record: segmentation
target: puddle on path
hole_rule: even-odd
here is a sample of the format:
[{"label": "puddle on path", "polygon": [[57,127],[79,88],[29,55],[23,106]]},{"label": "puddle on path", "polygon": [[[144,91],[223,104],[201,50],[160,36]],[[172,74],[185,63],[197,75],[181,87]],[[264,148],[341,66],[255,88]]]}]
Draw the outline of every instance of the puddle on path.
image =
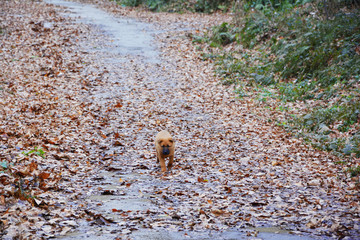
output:
[{"label": "puddle on path", "polygon": [[[140,224],[127,222],[121,213],[136,212],[156,211],[159,207],[151,194],[146,193],[155,185],[164,188],[168,184],[172,184],[171,181],[164,181],[151,175],[151,170],[147,170],[134,173],[129,170],[102,171],[90,181],[95,184],[89,191],[87,201],[90,211],[94,212],[107,219],[111,219],[113,223],[94,224],[85,220],[79,223],[77,230],[57,239],[94,239],[98,240],[105,239],[133,239],[137,240],[152,239],[171,239],[250,239],[279,240],[283,239],[292,240],[309,240],[313,238],[295,235],[278,228],[264,228],[218,231],[192,231],[186,230],[180,231],[170,223],[168,228],[164,227],[154,229],[144,228]],[[46,2],[67,7],[70,12],[69,16],[78,18],[81,22],[89,24],[111,38],[110,47],[107,46],[101,49],[94,49],[94,51],[113,51],[122,56],[121,60],[126,61],[126,55],[138,56],[145,61],[155,65],[159,60],[159,54],[151,44],[153,40],[151,26],[128,18],[116,18],[101,10],[89,5],[59,0],[46,0]],[[103,89],[105,97],[116,97],[117,91],[115,87],[113,90]],[[171,218],[170,216],[162,215],[157,218],[162,219]],[[177,225],[182,225],[180,220]],[[251,236],[246,235],[251,232]]]}]

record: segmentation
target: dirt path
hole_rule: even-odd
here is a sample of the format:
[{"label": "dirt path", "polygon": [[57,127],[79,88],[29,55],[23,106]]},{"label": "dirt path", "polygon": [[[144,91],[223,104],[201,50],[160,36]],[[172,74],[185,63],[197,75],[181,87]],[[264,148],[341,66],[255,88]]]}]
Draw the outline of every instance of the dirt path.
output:
[{"label": "dirt path", "polygon": [[[298,234],[309,234],[313,237],[354,239],[360,237],[358,190],[343,175],[334,157],[311,148],[266,121],[251,99],[236,99],[232,89],[219,85],[208,62],[201,61],[186,34],[223,20],[226,16],[209,16],[157,14],[125,10],[112,3],[99,2],[100,6],[118,17],[125,15],[156,24],[148,25],[131,20],[117,20],[122,24],[135,25],[145,33],[144,39],[154,33],[156,42],[136,51],[119,50],[123,44],[115,39],[106,27],[80,22],[68,18],[69,10],[44,3],[21,1],[14,3],[1,3],[1,8],[10,10],[1,14],[1,22],[7,29],[1,46],[2,62],[0,93],[1,99],[1,160],[6,166],[1,174],[2,193],[1,222],[2,237],[45,237],[64,235],[68,238],[90,237],[143,239],[143,235],[173,239],[208,237],[210,233],[220,239],[244,238],[243,232],[251,237],[271,239],[269,235],[261,235],[261,227],[273,227],[286,229]],[[155,134],[166,127],[176,138],[175,165],[171,173],[161,175],[157,167],[153,143]],[[37,146],[42,147],[46,154],[44,158],[28,151]],[[29,200],[24,193],[36,197]]]}]

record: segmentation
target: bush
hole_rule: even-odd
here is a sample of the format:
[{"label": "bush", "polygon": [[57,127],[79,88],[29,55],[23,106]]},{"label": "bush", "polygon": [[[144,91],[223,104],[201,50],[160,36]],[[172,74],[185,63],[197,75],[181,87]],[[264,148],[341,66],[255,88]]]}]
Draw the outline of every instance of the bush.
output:
[{"label": "bush", "polygon": [[195,4],[194,8],[196,12],[201,12],[210,13],[218,10],[222,10],[224,11],[228,9],[232,4],[233,1],[231,0],[197,0]]},{"label": "bush", "polygon": [[[284,103],[298,101],[309,102],[309,108],[303,108],[301,103],[292,106],[300,106],[296,111],[297,115],[291,114],[286,114],[287,121],[282,124],[309,141],[316,147],[342,155],[354,154],[360,158],[360,134],[358,125],[360,121],[360,22],[359,11],[346,9],[342,12],[338,10],[329,19],[322,10],[324,6],[320,4],[316,9],[314,4],[303,4],[299,1],[258,1],[236,2],[236,16],[233,24],[224,23],[214,28],[210,38],[211,46],[221,46],[228,42],[229,36],[235,36],[235,40],[241,43],[248,50],[221,54],[216,59],[217,73],[222,76],[224,84],[237,84],[241,88],[239,92],[242,97],[246,95],[242,89],[244,85],[252,86],[257,84],[265,86],[271,85],[272,97],[277,97]],[[260,102],[265,98],[259,97]],[[227,36],[224,40],[220,36]]]},{"label": "bush", "polygon": [[143,4],[144,0],[120,0],[119,2],[124,5],[126,6],[135,7],[140,6],[138,5]]},{"label": "bush", "polygon": [[263,13],[259,12],[254,12],[250,14],[245,18],[245,22],[244,26],[240,31],[240,39],[243,45],[247,48],[251,49],[258,44],[263,40],[267,39],[272,31],[275,31],[271,25],[271,23],[269,20]]},{"label": "bush", "polygon": [[224,46],[233,42],[236,41],[237,37],[236,29],[232,26],[225,22],[221,24],[221,25],[213,27],[211,36],[210,37],[210,46],[215,47]]},{"label": "bush", "polygon": [[215,12],[213,11],[221,10],[225,11],[229,9],[232,4],[233,0],[196,0],[192,1],[178,0],[118,0],[119,3],[126,6],[135,7],[142,5],[152,11],[177,11],[175,12],[192,11],[210,13]]},{"label": "bush", "polygon": [[311,18],[301,18],[297,15],[295,19],[284,19],[289,22],[287,31],[277,35],[278,39],[280,35],[281,40],[276,42],[272,49],[273,53],[277,55],[277,59],[274,66],[274,71],[279,72],[283,79],[296,78],[297,82],[315,80],[320,88],[325,88],[341,81],[349,83],[352,77],[360,74],[360,70],[357,66],[360,64],[360,55],[356,53],[357,44],[360,40],[360,22],[358,17],[353,14],[341,14],[333,20],[322,21]]},{"label": "bush", "polygon": [[[236,36],[245,48],[252,49],[258,46],[269,47],[273,58],[272,65],[267,58],[256,59],[260,64],[262,72],[266,75],[278,75],[281,82],[288,82],[281,85],[282,94],[291,93],[290,99],[330,98],[335,92],[333,86],[338,85],[334,88],[350,88],[356,83],[360,73],[360,45],[360,19],[356,13],[340,13],[332,20],[322,20],[309,14],[315,9],[304,7],[283,13],[273,12],[273,14],[264,13],[264,11],[252,11],[247,14],[241,27],[232,26],[229,30],[230,25],[222,25],[212,31],[215,37],[217,32],[221,32],[220,36],[226,36],[224,32],[218,30],[226,27],[227,36]],[[289,89],[295,90],[295,94],[291,91]]]}]

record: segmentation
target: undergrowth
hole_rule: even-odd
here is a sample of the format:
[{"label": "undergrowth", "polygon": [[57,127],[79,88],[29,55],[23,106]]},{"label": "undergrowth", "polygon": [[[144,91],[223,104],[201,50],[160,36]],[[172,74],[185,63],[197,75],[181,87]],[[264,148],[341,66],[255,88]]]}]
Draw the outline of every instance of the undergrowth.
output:
[{"label": "undergrowth", "polygon": [[124,6],[135,7],[142,6],[152,11],[158,11],[181,12],[187,11],[194,12],[200,12],[211,13],[215,11],[220,10],[225,11],[229,9],[233,1],[231,0],[195,0],[191,1],[179,0],[117,0],[118,3]]},{"label": "undergrowth", "polygon": [[[237,91],[242,98],[247,95],[243,89],[254,86],[262,86],[274,92],[272,97],[276,97],[284,105],[292,103],[297,109],[290,109],[286,117],[286,122],[280,122],[283,126],[312,143],[315,147],[332,152],[337,155],[360,157],[360,17],[358,9],[345,8],[325,14],[320,4],[297,1],[274,2],[274,1],[244,1],[237,12],[243,17],[235,18],[233,23],[225,23],[214,28],[202,37],[196,36],[192,38],[197,42],[205,42],[214,47],[219,47],[216,54],[203,54],[204,59],[211,58],[215,60],[217,68],[216,73],[222,77],[224,84],[234,84],[238,89]],[[260,101],[266,102],[266,98],[259,96]]]}]

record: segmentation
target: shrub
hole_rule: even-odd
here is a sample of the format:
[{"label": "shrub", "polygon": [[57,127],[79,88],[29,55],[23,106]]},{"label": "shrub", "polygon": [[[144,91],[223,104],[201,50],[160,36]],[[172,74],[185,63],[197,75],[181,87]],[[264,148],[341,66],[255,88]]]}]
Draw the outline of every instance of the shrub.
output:
[{"label": "shrub", "polygon": [[120,0],[119,2],[124,5],[126,6],[135,7],[140,6],[138,5],[143,4],[144,0]]},{"label": "shrub", "polygon": [[240,31],[240,39],[242,43],[246,48],[250,48],[251,49],[262,41],[268,38],[270,33],[274,30],[269,20],[263,13],[259,12],[254,12],[250,14],[245,18],[245,22],[244,26]]},{"label": "shrub", "polygon": [[233,1],[231,0],[197,0],[195,4],[194,8],[196,12],[201,12],[210,13],[219,10],[219,9],[224,11],[228,9],[232,4]]},{"label": "shrub", "polygon": [[[265,86],[270,85],[275,90],[274,94],[284,102],[293,101],[308,101],[311,107],[307,109],[301,107],[303,103],[298,103],[297,115],[287,113],[287,121],[282,124],[309,141],[316,147],[342,155],[354,154],[360,158],[360,133],[357,125],[360,121],[360,28],[359,11],[355,10],[342,12],[338,10],[331,18],[321,14],[322,4],[317,8],[309,4],[300,7],[301,2],[288,1],[284,2],[268,1],[259,0],[236,3],[236,15],[244,17],[236,17],[233,24],[225,23],[213,29],[212,36],[230,33],[248,50],[224,54],[216,58],[217,67],[216,72],[223,77],[223,84],[236,84],[240,86],[258,84]],[[210,46],[219,46],[223,44],[220,37],[215,43]],[[244,96],[244,91],[240,89],[239,93]],[[259,101],[263,101],[263,97],[259,96]]]},{"label": "shrub", "polygon": [[142,5],[146,7],[152,11],[173,11],[182,12],[185,10],[200,12],[210,13],[219,10],[225,11],[230,8],[231,4],[232,4],[233,0],[196,0],[192,1],[178,0],[118,0],[120,4],[127,6],[136,7]]},{"label": "shrub", "polygon": [[213,27],[211,36],[210,37],[210,46],[214,47],[223,46],[233,42],[236,41],[237,37],[236,29],[232,26],[227,23],[228,22],[225,22],[221,24],[221,25]]},{"label": "shrub", "polygon": [[273,53],[277,55],[277,59],[274,65],[274,71],[279,72],[284,79],[292,78],[296,78],[298,82],[311,80],[316,82],[320,88],[325,88],[341,81],[349,82],[352,77],[360,74],[360,69],[357,67],[360,63],[360,55],[356,53],[357,44],[360,40],[360,22],[358,16],[351,14],[341,14],[333,20],[322,21],[311,18],[301,18],[298,16],[294,19],[289,19],[288,29],[280,35],[281,39],[272,48]]}]

